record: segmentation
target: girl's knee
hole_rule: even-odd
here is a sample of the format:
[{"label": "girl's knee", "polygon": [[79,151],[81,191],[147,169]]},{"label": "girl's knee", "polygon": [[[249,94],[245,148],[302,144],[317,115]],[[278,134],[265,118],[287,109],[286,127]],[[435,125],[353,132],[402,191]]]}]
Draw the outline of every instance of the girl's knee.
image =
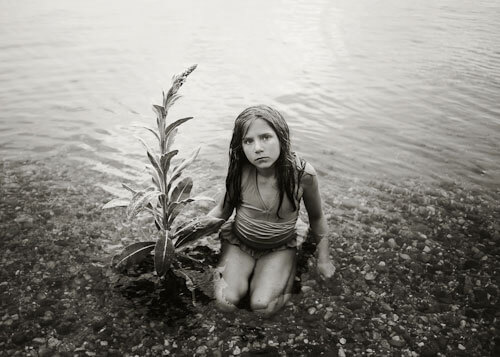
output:
[{"label": "girl's knee", "polygon": [[234,287],[230,286],[221,277],[221,281],[218,282],[215,287],[215,296],[218,306],[223,310],[234,310],[241,299],[247,292],[248,286],[244,284]]},{"label": "girl's knee", "polygon": [[282,300],[282,296],[276,296],[274,297],[270,296],[260,295],[253,294],[250,298],[250,306],[253,311],[259,313],[263,315],[270,315],[276,312],[281,307],[280,300]]}]

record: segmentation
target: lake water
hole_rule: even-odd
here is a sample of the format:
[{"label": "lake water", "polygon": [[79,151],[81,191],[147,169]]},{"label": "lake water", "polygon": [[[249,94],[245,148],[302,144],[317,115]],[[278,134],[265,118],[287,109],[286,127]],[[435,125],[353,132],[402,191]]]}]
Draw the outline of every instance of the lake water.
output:
[{"label": "lake water", "polygon": [[156,121],[150,105],[161,101],[161,89],[169,89],[171,76],[197,62],[198,67],[181,90],[184,98],[175,105],[169,117],[195,116],[195,120],[184,125],[176,143],[184,153],[201,144],[201,166],[220,168],[223,177],[227,159],[227,150],[234,119],[246,106],[263,103],[274,106],[285,115],[293,133],[293,147],[313,163],[322,176],[339,175],[367,180],[375,178],[396,180],[416,177],[424,181],[454,180],[482,187],[487,192],[497,191],[500,183],[500,24],[500,3],[496,1],[425,0],[416,2],[390,0],[386,1],[283,0],[240,2],[225,0],[209,1],[44,1],[0,1],[0,156],[5,159],[69,157],[121,178],[131,178],[142,173],[145,162],[144,151],[135,136],[148,137],[148,133],[131,125],[153,125]]}]

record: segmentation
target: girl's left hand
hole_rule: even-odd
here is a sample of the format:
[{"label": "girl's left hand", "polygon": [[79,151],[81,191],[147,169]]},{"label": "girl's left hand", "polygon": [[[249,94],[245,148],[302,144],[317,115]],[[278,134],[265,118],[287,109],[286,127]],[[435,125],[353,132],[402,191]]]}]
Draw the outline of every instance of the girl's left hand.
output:
[{"label": "girl's left hand", "polygon": [[318,261],[317,267],[320,274],[324,279],[328,279],[332,277],[333,277],[334,273],[335,273],[336,269],[333,264],[330,260],[326,260],[328,261]]}]

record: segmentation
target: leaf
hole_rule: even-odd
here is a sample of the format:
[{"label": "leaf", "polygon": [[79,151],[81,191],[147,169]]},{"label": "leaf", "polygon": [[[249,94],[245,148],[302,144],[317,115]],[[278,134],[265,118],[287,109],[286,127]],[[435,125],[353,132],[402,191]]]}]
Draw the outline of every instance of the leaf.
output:
[{"label": "leaf", "polygon": [[148,170],[152,178],[152,180],[156,187],[157,187],[159,191],[163,191],[163,182],[158,174],[157,170],[156,170],[152,167],[148,165]]},{"label": "leaf", "polygon": [[143,128],[149,131],[154,134],[154,136],[158,139],[156,140],[160,141],[160,137],[158,133],[153,129],[149,127],[145,126],[140,126]]},{"label": "leaf", "polygon": [[122,183],[122,187],[123,187],[129,191],[134,194],[138,192],[137,191],[133,189],[129,186],[126,184]]},{"label": "leaf", "polygon": [[171,202],[168,207],[167,215],[168,219],[168,226],[169,228],[177,216],[182,210],[186,204],[191,202],[204,200],[207,201],[214,201],[213,199],[209,197],[197,196],[198,197],[191,198],[187,198],[181,201]]},{"label": "leaf", "polygon": [[160,161],[161,167],[164,174],[165,175],[168,173],[170,166],[171,159],[178,153],[178,150],[173,150],[161,156]]},{"label": "leaf", "polygon": [[222,219],[206,215],[196,219],[176,229],[173,240],[176,248],[180,247],[201,237],[217,232],[225,221]]},{"label": "leaf", "polygon": [[143,261],[151,252],[154,248],[156,243],[154,241],[150,242],[140,242],[132,244],[128,246],[119,254],[113,257],[113,266],[117,269],[126,268],[139,263]]},{"label": "leaf", "polygon": [[169,269],[175,254],[173,245],[172,241],[168,235],[168,231],[164,231],[160,238],[156,243],[155,248],[154,259],[155,269],[159,277],[164,276]]},{"label": "leaf", "polygon": [[178,132],[178,128],[175,128],[175,129],[171,131],[169,135],[166,139],[166,150],[167,152],[171,150],[171,148],[175,141],[175,138]]},{"label": "leaf", "polygon": [[189,120],[193,119],[193,117],[188,117],[180,119],[179,119],[172,123],[168,125],[166,129],[165,130],[165,137],[168,138],[168,137],[172,131],[182,124]]},{"label": "leaf", "polygon": [[193,186],[193,181],[191,177],[187,177],[183,179],[179,181],[178,181],[174,189],[170,192],[169,193],[169,201],[172,202],[181,201],[189,197],[191,191]]},{"label": "leaf", "polygon": [[119,207],[126,207],[129,205],[130,201],[130,199],[126,198],[114,198],[103,206],[102,209],[105,209]]},{"label": "leaf", "polygon": [[158,159],[157,155],[153,152],[142,138],[138,138],[141,142],[145,148],[147,152],[147,155],[150,161],[153,166],[157,171],[159,176],[162,177],[163,174]]},{"label": "leaf", "polygon": [[[126,213],[129,219],[136,215],[140,211],[145,207],[147,207],[153,199],[158,199],[163,193],[159,191],[155,190],[144,190],[136,193],[133,197],[127,209]],[[151,208],[155,206],[156,205],[151,205]]]},{"label": "leaf", "polygon": [[168,191],[169,191],[171,183],[177,179],[181,174],[183,170],[193,162],[196,158],[200,150],[200,147],[195,150],[191,156],[183,161],[180,165],[175,168],[170,179],[168,187]]},{"label": "leaf", "polygon": [[157,105],[153,105],[153,110],[157,115],[160,118],[164,118],[166,114],[165,107]]},{"label": "leaf", "polygon": [[192,296],[192,301],[193,305],[196,305],[195,294],[195,285],[193,281],[189,275],[183,270],[181,269],[176,269],[175,274],[175,275],[184,279],[185,281],[186,288],[191,292]]}]

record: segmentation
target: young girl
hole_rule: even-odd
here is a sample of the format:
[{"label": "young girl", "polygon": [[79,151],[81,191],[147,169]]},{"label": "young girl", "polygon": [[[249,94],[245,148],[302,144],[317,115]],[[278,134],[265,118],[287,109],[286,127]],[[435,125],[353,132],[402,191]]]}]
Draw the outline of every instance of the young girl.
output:
[{"label": "young girl", "polygon": [[212,209],[209,215],[228,220],[236,208],[235,218],[225,222],[220,231],[222,243],[222,252],[215,281],[215,294],[218,306],[225,310],[234,310],[240,299],[249,292],[251,309],[267,315],[275,312],[283,306],[290,297],[295,275],[296,255],[298,246],[307,233],[301,227],[298,218],[300,202],[302,198],[308,213],[310,228],[317,241],[318,259],[318,269],[321,275],[326,278],[333,276],[335,269],[329,257],[327,233],[327,223],[322,211],[317,176],[314,168],[291,152],[288,126],[281,114],[270,107],[261,105],[247,108],[236,118],[229,153],[230,157],[224,198]]}]

